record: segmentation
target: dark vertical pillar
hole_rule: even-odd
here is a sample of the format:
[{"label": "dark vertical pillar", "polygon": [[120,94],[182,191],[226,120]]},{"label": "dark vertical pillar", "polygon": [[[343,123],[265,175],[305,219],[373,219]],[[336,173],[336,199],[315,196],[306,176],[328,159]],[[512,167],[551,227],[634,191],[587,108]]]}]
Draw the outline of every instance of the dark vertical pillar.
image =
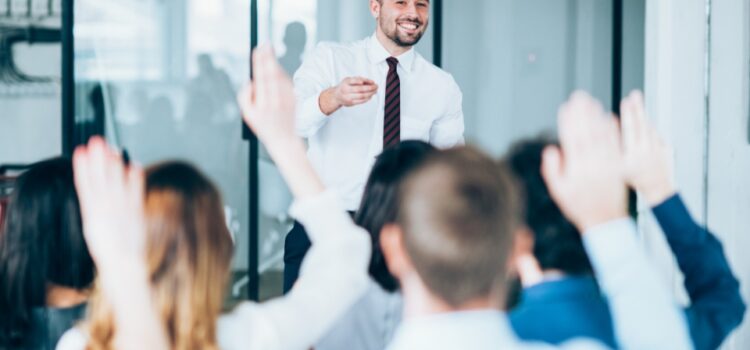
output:
[{"label": "dark vertical pillar", "polygon": [[[257,137],[243,124],[243,137],[249,141],[249,201],[248,206],[249,212],[248,263],[248,279],[249,277],[247,297],[250,300],[258,301],[259,297],[260,278],[258,269],[259,265],[259,189],[259,171],[258,167],[259,153],[259,145]],[[250,74],[252,79],[252,51],[258,44],[258,8],[257,0],[251,0],[250,5]]]},{"label": "dark vertical pillar", "polygon": [[61,7],[61,43],[62,41],[61,75],[62,131],[62,151],[63,155],[71,156],[76,145],[74,117],[75,111],[75,88],[74,65],[74,38],[73,34],[74,18],[74,0],[62,0]]},{"label": "dark vertical pillar", "polygon": [[437,67],[442,67],[442,44],[443,22],[443,4],[442,0],[434,0],[432,5],[433,7],[433,20],[432,18],[434,32],[433,37],[433,62]]}]

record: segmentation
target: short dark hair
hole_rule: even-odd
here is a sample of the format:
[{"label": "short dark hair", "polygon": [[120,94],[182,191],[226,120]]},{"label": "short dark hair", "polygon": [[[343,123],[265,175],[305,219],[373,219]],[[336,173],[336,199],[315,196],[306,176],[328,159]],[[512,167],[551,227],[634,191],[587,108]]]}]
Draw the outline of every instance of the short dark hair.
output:
[{"label": "short dark hair", "polygon": [[0,347],[13,347],[23,341],[30,326],[32,308],[46,306],[46,287],[50,284],[77,289],[85,289],[91,286],[94,278],[95,267],[84,240],[77,193],[74,186],[72,165],[70,159],[56,158],[35,164],[18,178],[10,200],[6,219],[0,235],[0,318]]},{"label": "short dark hair", "polygon": [[490,157],[473,147],[461,147],[435,153],[407,177],[399,194],[398,223],[402,229],[406,250],[416,270],[426,287],[438,297],[453,307],[457,307],[476,298],[493,297],[495,292],[500,292],[506,281],[508,259],[512,248],[514,235],[521,222],[520,203],[511,176]]},{"label": "short dark hair", "polygon": [[411,140],[406,141],[386,150],[378,156],[367,181],[360,207],[355,217],[355,223],[368,231],[371,237],[373,250],[369,268],[369,272],[373,279],[386,291],[395,292],[399,287],[398,282],[391,274],[388,269],[379,243],[380,233],[384,225],[395,222],[396,218],[398,202],[398,190],[402,180],[430,154],[436,149],[427,143],[420,141]]},{"label": "short dark hair", "polygon": [[557,144],[553,138],[544,135],[534,138],[520,141],[512,146],[504,161],[516,177],[525,196],[525,223],[532,232],[534,237],[534,255],[543,270],[550,269],[560,270],[567,274],[577,275],[594,273],[582,242],[581,236],[573,224],[567,220],[551,197],[541,173],[542,157],[543,151],[547,146]]}]

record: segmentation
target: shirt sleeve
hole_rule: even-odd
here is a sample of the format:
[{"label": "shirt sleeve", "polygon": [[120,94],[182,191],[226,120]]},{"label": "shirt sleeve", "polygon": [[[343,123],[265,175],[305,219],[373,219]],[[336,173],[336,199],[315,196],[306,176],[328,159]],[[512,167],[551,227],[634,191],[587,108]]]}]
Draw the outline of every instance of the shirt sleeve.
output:
[{"label": "shirt sleeve", "polygon": [[246,303],[239,306],[229,315],[222,317],[219,323],[219,339],[222,349],[243,349],[288,350],[309,349],[332,326],[365,291],[367,286],[367,270],[370,254],[370,238],[364,230],[354,225],[331,191],[320,196],[295,203],[290,211],[305,227],[312,243],[311,248],[303,262],[300,277],[290,292],[285,296],[263,304]]},{"label": "shirt sleeve", "polygon": [[445,149],[464,144],[464,117],[462,107],[462,94],[454,79],[450,76],[450,82],[449,87],[450,91],[447,109],[445,114],[437,119],[432,126],[430,134],[430,143],[436,147]]},{"label": "shirt sleeve", "polygon": [[325,123],[328,117],[320,110],[319,97],[324,90],[336,85],[333,67],[333,57],[331,44],[321,43],[309,54],[306,57],[294,76],[294,85],[297,102],[296,123],[296,130],[298,135],[306,138],[314,135]]},{"label": "shirt sleeve", "polygon": [[65,332],[58,342],[56,346],[56,350],[81,350],[85,349],[88,341],[86,337],[82,331],[77,328],[72,328]]},{"label": "shirt sleeve", "polygon": [[583,241],[600,285],[608,300],[613,317],[613,322],[619,345],[624,349],[692,349],[685,318],[665,284],[650,265],[644,252],[637,242],[635,225],[631,219],[621,219],[594,227],[584,234]]},{"label": "shirt sleeve", "polygon": [[715,349],[719,347],[728,334],[742,322],[747,307],[741,297],[738,280],[733,274],[720,242],[714,235],[694,221],[679,195],[675,195],[653,208],[653,212],[666,237],[668,243],[685,278],[684,283],[690,298],[691,304],[687,311],[692,339],[697,349]]}]

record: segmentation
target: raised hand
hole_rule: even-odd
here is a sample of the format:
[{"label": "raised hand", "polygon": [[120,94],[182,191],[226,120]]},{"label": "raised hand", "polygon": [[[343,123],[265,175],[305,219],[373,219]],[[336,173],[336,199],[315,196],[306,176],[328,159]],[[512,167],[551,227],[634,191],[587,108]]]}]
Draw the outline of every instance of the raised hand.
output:
[{"label": "raised hand", "polygon": [[673,180],[672,165],[672,150],[663,142],[655,128],[651,125],[646,114],[642,92],[634,91],[621,102],[621,125],[622,131],[626,182],[630,186],[643,195],[647,202],[652,206],[659,204],[673,195],[676,191]]},{"label": "raised hand", "polygon": [[586,93],[577,92],[559,109],[558,124],[561,147],[551,146],[545,149],[543,156],[542,173],[553,198],[564,214],[583,233],[593,226],[627,216],[626,203],[626,187],[623,172],[620,138],[616,120],[605,112],[600,103]]},{"label": "raised hand", "polygon": [[323,191],[324,187],[318,177],[307,158],[304,143],[294,132],[296,101],[291,80],[278,63],[270,46],[264,46],[255,50],[253,54],[253,61],[254,81],[249,82],[237,96],[243,115],[244,120],[263,143],[285,179],[291,190],[297,198],[315,195]]},{"label": "raised hand", "polygon": [[99,269],[109,269],[124,263],[137,263],[144,264],[145,240],[145,231],[143,207],[144,185],[143,173],[140,167],[133,165],[126,168],[119,154],[111,148],[99,137],[93,137],[88,144],[77,148],[73,158],[75,185],[78,193],[84,230],[84,234],[89,250]]},{"label": "raised hand", "polygon": [[267,46],[261,46],[253,52],[253,64],[254,80],[247,84],[238,95],[238,102],[241,108],[244,120],[263,143],[269,148],[278,140],[285,140],[296,138],[294,130],[295,104],[295,97],[291,80],[278,63],[271,47]]},{"label": "raised hand", "polygon": [[165,330],[152,303],[148,271],[145,258],[146,240],[143,205],[144,201],[144,178],[142,170],[136,165],[125,166],[119,154],[98,137],[93,137],[87,145],[76,148],[73,160],[75,184],[79,199],[86,243],[97,267],[98,286],[113,309],[117,330],[115,337],[116,347],[120,349],[168,349],[168,343]]}]

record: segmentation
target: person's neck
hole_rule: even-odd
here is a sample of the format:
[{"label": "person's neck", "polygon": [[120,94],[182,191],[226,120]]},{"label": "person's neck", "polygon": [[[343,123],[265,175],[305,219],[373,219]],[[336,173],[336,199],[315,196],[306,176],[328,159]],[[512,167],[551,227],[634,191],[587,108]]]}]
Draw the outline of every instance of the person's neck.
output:
[{"label": "person's neck", "polygon": [[50,285],[47,287],[46,300],[46,304],[48,307],[59,308],[67,308],[82,304],[87,301],[90,295],[90,290],[81,290],[55,285]]},{"label": "person's neck", "polygon": [[464,303],[459,306],[453,306],[436,296],[427,289],[422,282],[413,278],[407,281],[401,281],[402,287],[402,293],[404,300],[404,319],[423,316],[455,312],[470,311],[481,311],[486,310],[501,311],[501,306],[498,302],[499,298],[495,298],[488,296],[474,299]]},{"label": "person's neck", "polygon": [[412,46],[408,46],[406,47],[398,45],[385,35],[385,33],[378,27],[376,31],[376,38],[380,43],[392,57],[397,57],[407,52],[412,49]]}]

